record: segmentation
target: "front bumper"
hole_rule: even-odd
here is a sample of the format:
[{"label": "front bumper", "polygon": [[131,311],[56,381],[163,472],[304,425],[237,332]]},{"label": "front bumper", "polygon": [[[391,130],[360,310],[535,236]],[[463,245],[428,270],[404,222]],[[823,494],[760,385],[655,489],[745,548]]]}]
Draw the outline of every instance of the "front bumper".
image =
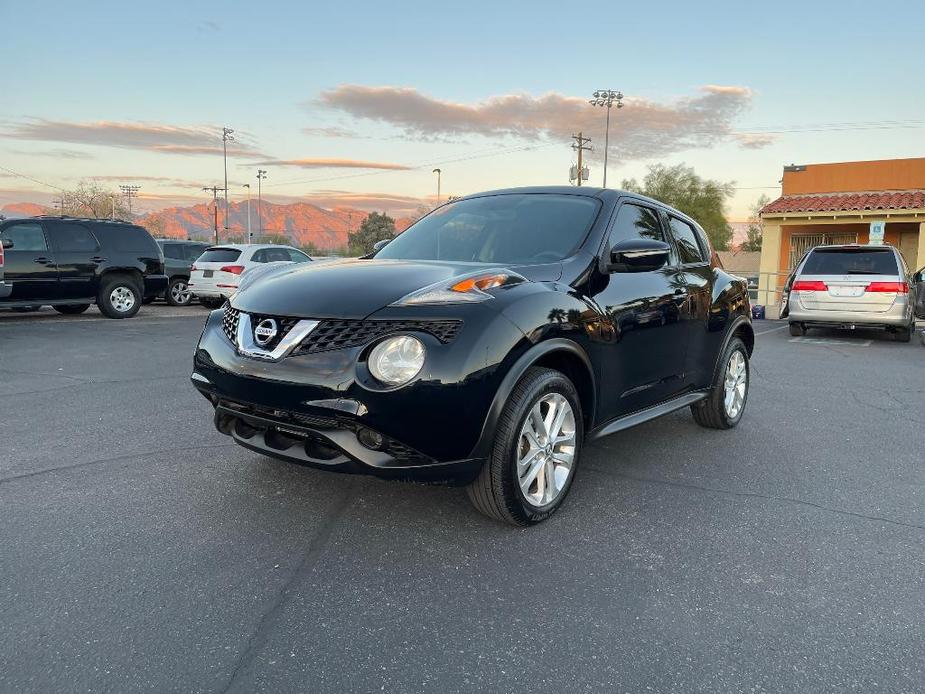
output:
[{"label": "front bumper", "polygon": [[[399,389],[375,389],[361,381],[358,365],[370,344],[290,356],[276,362],[243,357],[222,330],[223,308],[210,313],[195,355],[192,383],[215,407],[215,426],[245,448],[292,462],[346,472],[357,472],[389,477],[465,482],[473,478],[484,461],[483,437],[492,435],[485,422],[501,377],[499,368],[486,365],[486,352],[481,331],[462,331],[455,340],[446,345],[430,334],[418,334],[429,354],[423,372],[411,383]],[[507,319],[493,313],[490,319],[503,322],[511,339],[516,339],[517,330]],[[370,445],[380,436],[380,445]]]}]

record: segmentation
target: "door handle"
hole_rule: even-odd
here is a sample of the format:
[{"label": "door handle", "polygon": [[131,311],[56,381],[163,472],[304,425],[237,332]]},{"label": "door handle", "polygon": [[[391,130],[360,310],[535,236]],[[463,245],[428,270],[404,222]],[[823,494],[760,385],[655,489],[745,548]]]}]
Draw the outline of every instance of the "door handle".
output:
[{"label": "door handle", "polygon": [[91,261],[99,263],[107,261],[106,260],[106,258],[99,256],[94,256],[90,258]]},{"label": "door handle", "polygon": [[34,259],[34,263],[48,265],[53,264],[51,260],[51,259],[48,258],[43,256],[44,257],[39,257]]}]

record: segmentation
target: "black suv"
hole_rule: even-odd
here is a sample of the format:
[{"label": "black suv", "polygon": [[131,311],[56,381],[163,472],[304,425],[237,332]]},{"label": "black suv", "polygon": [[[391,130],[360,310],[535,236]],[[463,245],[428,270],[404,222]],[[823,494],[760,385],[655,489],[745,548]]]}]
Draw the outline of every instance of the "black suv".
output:
[{"label": "black suv", "polygon": [[273,457],[329,469],[390,476],[462,481],[476,507],[492,517],[518,525],[539,522],[556,510],[570,489],[584,443],[688,406],[701,426],[727,430],[740,422],[748,397],[750,357],[754,342],[746,280],[725,273],[696,221],[651,199],[614,190],[552,187],[504,190],[467,197],[439,207],[371,256],[322,264],[284,265],[243,280],[228,304],[210,314],[195,354],[192,382],[215,406],[215,426],[242,446]]},{"label": "black suv", "polygon": [[0,223],[0,236],[5,252],[5,283],[11,287],[6,297],[0,296],[0,308],[27,309],[49,304],[63,314],[82,314],[93,303],[97,303],[101,312],[109,318],[127,318],[136,314],[144,298],[163,294],[167,284],[162,253],[146,229],[130,222],[62,217],[36,217],[27,219],[9,220]]},{"label": "black suv", "polygon": [[193,297],[188,286],[192,265],[194,261],[199,258],[206,249],[210,247],[209,243],[188,240],[172,239],[155,239],[162,250],[165,260],[165,271],[168,278],[168,285],[164,295],[165,300],[170,304],[176,306],[185,306],[191,304]]}]

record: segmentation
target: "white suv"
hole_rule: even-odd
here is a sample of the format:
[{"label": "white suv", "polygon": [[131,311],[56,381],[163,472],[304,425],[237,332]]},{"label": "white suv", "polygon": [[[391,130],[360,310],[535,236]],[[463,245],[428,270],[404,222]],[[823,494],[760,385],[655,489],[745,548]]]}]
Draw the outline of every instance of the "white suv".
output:
[{"label": "white suv", "polygon": [[216,308],[237,291],[242,276],[253,269],[271,264],[312,262],[312,258],[298,249],[286,246],[263,244],[225,244],[210,247],[197,259],[192,267],[188,286],[191,293],[197,297],[205,307]]}]

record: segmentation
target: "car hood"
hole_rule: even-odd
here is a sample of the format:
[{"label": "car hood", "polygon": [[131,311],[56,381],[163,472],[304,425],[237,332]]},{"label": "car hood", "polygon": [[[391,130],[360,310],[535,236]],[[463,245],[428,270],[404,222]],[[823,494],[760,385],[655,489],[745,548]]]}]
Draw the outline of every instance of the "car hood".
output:
[{"label": "car hood", "polygon": [[[250,313],[299,317],[361,319],[397,301],[409,293],[435,283],[448,281],[453,278],[493,266],[473,263],[454,263],[431,261],[349,259],[325,263],[309,263],[283,266],[263,273],[252,282],[242,282],[242,288],[231,300],[236,308]],[[532,274],[549,275],[549,279],[556,279],[560,269],[547,266],[538,266]]]}]

